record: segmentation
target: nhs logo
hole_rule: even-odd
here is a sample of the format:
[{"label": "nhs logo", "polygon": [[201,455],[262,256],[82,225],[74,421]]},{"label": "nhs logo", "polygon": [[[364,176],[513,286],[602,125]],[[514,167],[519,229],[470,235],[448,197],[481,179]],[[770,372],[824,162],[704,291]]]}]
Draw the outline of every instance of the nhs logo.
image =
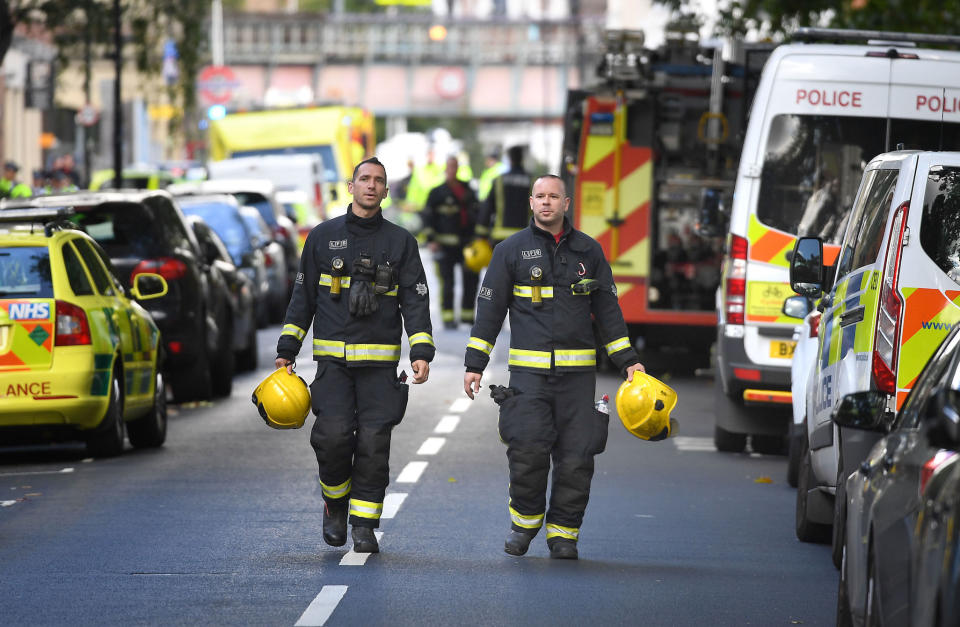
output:
[{"label": "nhs logo", "polygon": [[8,310],[8,317],[12,320],[30,320],[49,319],[50,315],[50,307],[49,303],[42,303],[22,302],[20,303],[10,303]]}]

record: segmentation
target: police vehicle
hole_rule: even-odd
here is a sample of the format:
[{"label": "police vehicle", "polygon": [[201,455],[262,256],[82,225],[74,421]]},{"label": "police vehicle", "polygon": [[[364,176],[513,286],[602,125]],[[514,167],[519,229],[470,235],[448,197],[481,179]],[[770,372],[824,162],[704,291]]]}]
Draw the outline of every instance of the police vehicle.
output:
[{"label": "police vehicle", "polygon": [[[9,443],[80,439],[85,441],[91,455],[113,456],[123,451],[125,432],[134,447],[156,447],[164,444],[167,422],[164,382],[159,369],[161,358],[160,334],[149,313],[127,295],[111,272],[109,259],[95,241],[68,221],[73,208],[38,208],[6,209],[0,206],[0,442]],[[167,292],[166,281],[158,274],[138,274],[129,293],[133,299],[159,298]]]},{"label": "police vehicle", "polygon": [[960,317],[960,152],[898,151],[879,155],[867,165],[840,248],[833,281],[824,282],[823,243],[819,238],[799,238],[790,265],[791,285],[797,292],[820,299],[821,317],[817,357],[809,382],[806,416],[806,453],[799,461],[796,532],[801,541],[827,540],[830,526],[839,523],[834,514],[834,495],[844,479],[857,468],[879,436],[870,432],[838,428],[830,418],[844,395],[876,389],[888,396],[888,409],[897,412],[931,355]]}]

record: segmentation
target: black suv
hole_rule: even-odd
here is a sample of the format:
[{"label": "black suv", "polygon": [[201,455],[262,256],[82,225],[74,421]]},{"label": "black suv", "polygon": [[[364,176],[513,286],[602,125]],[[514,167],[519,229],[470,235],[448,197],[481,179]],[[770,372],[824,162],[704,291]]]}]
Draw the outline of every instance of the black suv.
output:
[{"label": "black suv", "polygon": [[221,295],[229,291],[222,275],[206,262],[194,234],[170,194],[159,190],[119,190],[107,192],[85,192],[29,198],[30,206],[57,207],[75,207],[76,213],[71,219],[99,243],[110,258],[118,279],[129,289],[135,276],[142,272],[158,273],[166,279],[169,289],[166,295],[143,304],[155,321],[163,338],[165,357],[163,372],[172,389],[175,402],[206,400],[215,395],[229,395],[233,374],[232,320],[228,301]]}]

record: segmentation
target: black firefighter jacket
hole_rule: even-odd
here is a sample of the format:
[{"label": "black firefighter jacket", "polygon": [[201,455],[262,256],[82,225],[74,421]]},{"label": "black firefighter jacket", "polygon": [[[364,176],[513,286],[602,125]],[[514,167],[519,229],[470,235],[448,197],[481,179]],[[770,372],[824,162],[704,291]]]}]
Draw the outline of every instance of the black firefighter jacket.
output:
[{"label": "black firefighter jacket", "polygon": [[[278,357],[294,360],[312,321],[313,325],[313,358],[318,361],[331,360],[351,366],[396,366],[400,358],[402,329],[405,325],[410,344],[410,360],[432,361],[435,353],[429,310],[427,283],[415,238],[406,230],[384,219],[379,211],[373,218],[360,218],[353,213],[351,204],[346,214],[322,223],[314,228],[307,237],[292,295],[277,348]],[[389,291],[378,296],[378,310],[368,316],[353,317],[349,309],[350,276],[354,263],[362,255],[369,255],[376,265],[390,264],[393,274]],[[338,277],[341,289],[339,297],[331,293]],[[343,266],[339,271],[335,268],[340,262]]]},{"label": "black firefighter jacket", "polygon": [[435,242],[443,246],[451,246],[462,247],[469,243],[473,238],[477,222],[478,202],[475,192],[465,183],[461,182],[462,199],[458,199],[448,183],[443,183],[430,191],[422,216],[424,225],[423,234],[428,242]]},{"label": "black firefighter jacket", "polygon": [[510,370],[549,374],[556,372],[594,370],[596,366],[596,347],[591,318],[596,320],[602,345],[615,365],[622,370],[638,362],[638,356],[630,344],[625,323],[619,306],[611,269],[598,242],[585,234],[572,228],[565,218],[563,234],[558,244],[551,234],[535,226],[532,220],[529,226],[496,246],[478,296],[477,317],[466,349],[465,366],[468,371],[480,373],[485,368],[505,316],[509,310],[511,327],[508,365]]}]

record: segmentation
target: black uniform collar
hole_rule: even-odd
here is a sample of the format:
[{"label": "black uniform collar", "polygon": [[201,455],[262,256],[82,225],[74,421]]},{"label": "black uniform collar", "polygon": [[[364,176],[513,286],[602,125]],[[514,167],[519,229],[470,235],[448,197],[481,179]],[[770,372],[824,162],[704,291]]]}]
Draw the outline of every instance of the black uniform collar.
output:
[{"label": "black uniform collar", "polygon": [[[573,228],[568,216],[564,216],[563,228],[561,241],[565,240],[571,249],[575,251],[582,252],[586,251],[590,248],[585,240],[589,239],[580,232]],[[556,242],[556,238],[549,232],[538,227],[532,217],[529,226],[534,234],[541,237],[549,238],[552,242]]]},{"label": "black uniform collar", "polygon": [[356,230],[360,232],[370,232],[374,231],[380,227],[383,221],[382,210],[377,212],[375,215],[369,218],[363,218],[355,214],[352,210],[352,202],[348,206],[345,219],[349,230]]},{"label": "black uniform collar", "polygon": [[[542,237],[548,238],[554,241],[556,241],[555,235],[537,226],[534,218],[531,218],[529,226],[534,233]],[[562,239],[570,236],[573,229],[568,217],[564,216],[563,223]]]}]

